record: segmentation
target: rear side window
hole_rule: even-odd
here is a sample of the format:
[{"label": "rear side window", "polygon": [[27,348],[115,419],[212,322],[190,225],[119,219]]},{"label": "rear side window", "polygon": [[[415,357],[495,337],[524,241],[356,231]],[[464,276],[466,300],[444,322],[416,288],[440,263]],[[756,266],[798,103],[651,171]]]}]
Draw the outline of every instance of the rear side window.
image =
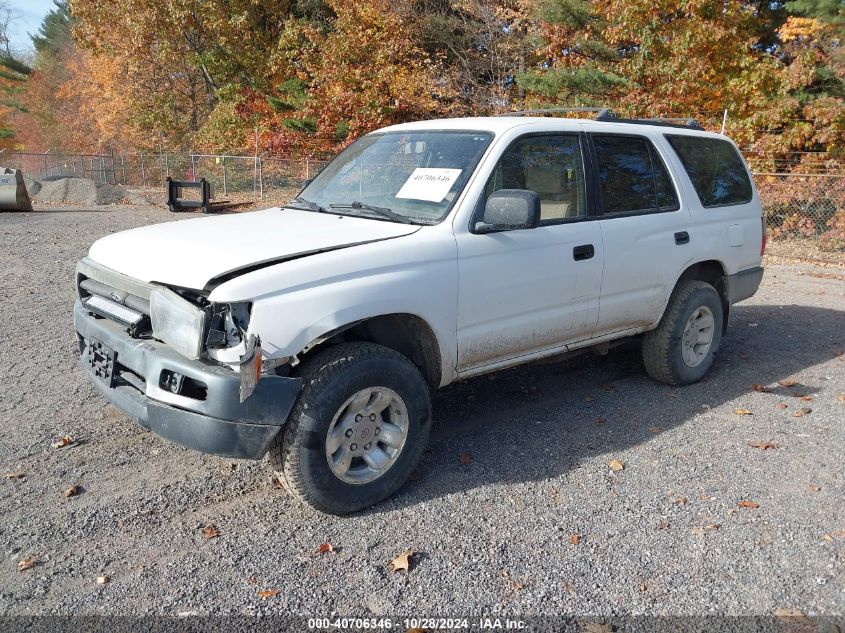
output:
[{"label": "rear side window", "polygon": [[674,210],[678,208],[677,196],[665,167],[651,144],[646,138],[626,135],[605,135],[593,134],[592,140],[597,166],[598,183],[601,196],[601,213],[605,215],[636,212],[646,212]]},{"label": "rear side window", "polygon": [[746,169],[742,159],[732,144],[724,140],[683,135],[667,135],[667,139],[679,157],[703,206],[708,207],[743,204],[750,202],[752,198],[752,186]]}]

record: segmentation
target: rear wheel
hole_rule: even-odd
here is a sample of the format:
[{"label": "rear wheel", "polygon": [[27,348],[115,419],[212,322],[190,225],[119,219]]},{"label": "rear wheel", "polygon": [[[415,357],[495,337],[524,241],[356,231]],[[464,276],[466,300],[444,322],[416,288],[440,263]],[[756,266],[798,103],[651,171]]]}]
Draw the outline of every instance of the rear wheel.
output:
[{"label": "rear wheel", "polygon": [[647,372],[655,380],[672,385],[683,385],[695,382],[704,377],[712,366],[720,343],[724,316],[720,297],[712,286],[702,281],[684,281],[679,284],[674,291],[661,321],[656,329],[645,334],[642,343],[644,364]]},{"label": "rear wheel", "polygon": [[328,348],[305,362],[298,373],[304,380],[303,388],[285,427],[270,449],[271,463],[291,491],[298,497],[319,510],[335,514],[347,514],[377,503],[398,490],[418,463],[426,446],[430,425],[430,408],[428,388],[419,371],[408,359],[391,349],[370,343],[348,343]]}]

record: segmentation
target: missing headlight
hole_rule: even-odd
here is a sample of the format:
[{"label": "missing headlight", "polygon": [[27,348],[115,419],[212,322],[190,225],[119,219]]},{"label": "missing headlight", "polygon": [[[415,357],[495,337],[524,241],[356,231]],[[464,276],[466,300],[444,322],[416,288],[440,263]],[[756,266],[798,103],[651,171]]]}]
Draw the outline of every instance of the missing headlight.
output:
[{"label": "missing headlight", "polygon": [[209,328],[206,340],[207,349],[222,349],[235,347],[241,344],[244,339],[249,323],[251,304],[247,302],[228,304],[213,304]]}]

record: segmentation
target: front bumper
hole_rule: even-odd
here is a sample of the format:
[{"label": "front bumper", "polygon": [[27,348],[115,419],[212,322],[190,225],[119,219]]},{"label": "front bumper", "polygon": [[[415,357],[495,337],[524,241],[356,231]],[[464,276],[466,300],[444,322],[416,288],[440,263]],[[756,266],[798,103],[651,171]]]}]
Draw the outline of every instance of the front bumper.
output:
[{"label": "front bumper", "polygon": [[[259,381],[255,391],[243,404],[239,400],[240,376],[227,368],[201,361],[188,360],[158,341],[131,338],[118,324],[106,319],[94,318],[78,300],[74,309],[75,327],[80,339],[81,361],[83,370],[101,394],[130,417],[158,435],[189,448],[228,457],[259,459],[266,453],[290,413],[301,386],[301,379],[266,375]],[[114,381],[110,384],[96,376],[89,363],[91,341],[100,341],[115,352]],[[163,372],[177,373],[206,388],[195,392],[190,396],[173,393],[162,385]]]}]

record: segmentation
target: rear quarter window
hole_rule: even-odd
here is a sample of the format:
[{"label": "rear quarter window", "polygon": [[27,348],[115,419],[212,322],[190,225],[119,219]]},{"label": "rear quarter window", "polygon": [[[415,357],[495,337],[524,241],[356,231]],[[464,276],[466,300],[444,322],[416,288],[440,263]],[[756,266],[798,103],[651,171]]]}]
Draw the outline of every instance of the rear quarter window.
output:
[{"label": "rear quarter window", "polygon": [[752,200],[752,186],[747,170],[741,157],[733,145],[727,141],[718,139],[683,135],[666,135],[667,139],[681,161],[703,206],[710,207],[744,204]]}]

